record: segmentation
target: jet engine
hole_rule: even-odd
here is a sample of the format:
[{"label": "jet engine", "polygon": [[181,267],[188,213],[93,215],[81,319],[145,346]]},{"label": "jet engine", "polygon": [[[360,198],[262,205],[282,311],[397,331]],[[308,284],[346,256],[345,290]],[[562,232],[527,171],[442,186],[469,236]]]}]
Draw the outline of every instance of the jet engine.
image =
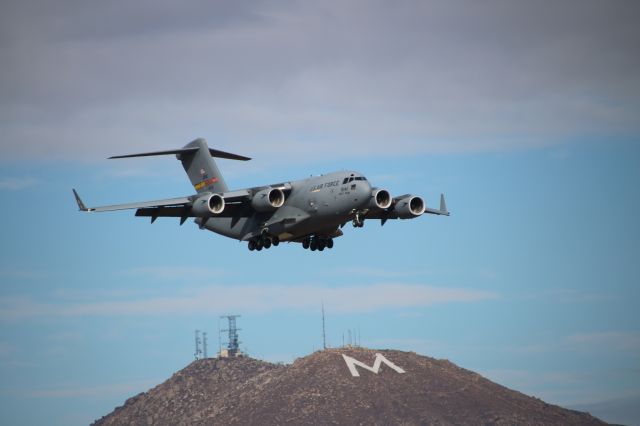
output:
[{"label": "jet engine", "polygon": [[425,210],[425,204],[424,200],[420,197],[411,195],[396,201],[395,209],[400,219],[411,219],[419,216],[423,214]]},{"label": "jet engine", "polygon": [[390,207],[392,203],[392,198],[388,190],[375,188],[372,191],[372,196],[370,201],[369,208],[374,209],[386,209]]},{"label": "jet engine", "polygon": [[257,192],[253,197],[251,201],[251,204],[254,209],[261,212],[266,212],[273,211],[280,207],[284,204],[285,200],[285,194],[281,189],[277,188],[267,188]]},{"label": "jet engine", "polygon": [[221,195],[217,194],[208,194],[198,198],[194,201],[192,206],[192,210],[195,215],[199,217],[203,217],[220,214],[225,209],[225,203],[224,199]]}]

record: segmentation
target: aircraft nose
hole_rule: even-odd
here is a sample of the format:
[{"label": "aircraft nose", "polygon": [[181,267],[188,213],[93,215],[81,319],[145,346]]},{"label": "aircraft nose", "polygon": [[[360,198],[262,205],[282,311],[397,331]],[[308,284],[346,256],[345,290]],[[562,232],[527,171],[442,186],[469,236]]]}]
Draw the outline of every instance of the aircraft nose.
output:
[{"label": "aircraft nose", "polygon": [[361,185],[359,185],[359,197],[363,200],[368,200],[371,195],[372,191],[372,189],[371,184],[367,181],[363,181]]}]

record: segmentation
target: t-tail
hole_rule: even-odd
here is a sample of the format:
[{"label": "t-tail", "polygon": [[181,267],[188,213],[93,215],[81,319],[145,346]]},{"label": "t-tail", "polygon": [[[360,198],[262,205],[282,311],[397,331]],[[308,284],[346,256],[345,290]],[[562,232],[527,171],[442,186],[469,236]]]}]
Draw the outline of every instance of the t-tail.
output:
[{"label": "t-tail", "polygon": [[209,148],[205,140],[201,138],[197,138],[180,149],[165,151],[160,151],[126,155],[109,157],[112,159],[165,155],[175,154],[177,159],[180,160],[193,186],[198,193],[207,192],[215,192],[220,193],[227,192],[228,188],[222,175],[215,162],[213,157],[245,161],[251,160],[250,158],[235,154]]}]

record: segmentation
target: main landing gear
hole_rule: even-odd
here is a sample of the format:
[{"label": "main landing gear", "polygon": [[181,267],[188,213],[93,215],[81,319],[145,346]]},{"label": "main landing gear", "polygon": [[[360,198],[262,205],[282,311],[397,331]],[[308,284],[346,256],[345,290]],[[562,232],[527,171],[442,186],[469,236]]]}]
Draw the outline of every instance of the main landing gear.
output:
[{"label": "main landing gear", "polygon": [[364,225],[364,216],[363,218],[360,212],[356,212],[355,216],[352,222],[354,228],[362,228]]},{"label": "main landing gear", "polygon": [[332,249],[334,245],[332,238],[328,237],[328,238],[321,237],[317,236],[303,238],[302,245],[304,249],[309,249],[312,251],[323,251],[325,248]]},{"label": "main landing gear", "polygon": [[262,234],[262,235],[256,238],[249,240],[248,245],[248,249],[251,251],[261,251],[264,247],[264,249],[268,249],[274,246],[278,246],[280,242],[279,238],[276,236],[270,236],[266,234]]}]

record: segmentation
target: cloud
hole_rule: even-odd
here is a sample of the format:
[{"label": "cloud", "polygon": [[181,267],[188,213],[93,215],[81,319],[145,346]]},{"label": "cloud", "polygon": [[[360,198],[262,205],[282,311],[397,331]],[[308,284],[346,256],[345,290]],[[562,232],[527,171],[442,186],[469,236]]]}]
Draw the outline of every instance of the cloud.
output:
[{"label": "cloud", "polygon": [[166,280],[183,279],[188,276],[191,279],[209,279],[213,277],[220,277],[228,274],[228,272],[222,269],[196,266],[148,266],[146,267],[139,267],[133,268],[126,272],[128,274],[138,276],[144,276],[159,280]]},{"label": "cloud", "polygon": [[40,183],[40,180],[35,178],[18,178],[7,177],[3,178],[0,178],[0,190],[17,191],[25,189],[36,185]]},{"label": "cloud", "polygon": [[481,372],[483,375],[499,383],[509,383],[513,388],[522,389],[540,387],[546,387],[552,385],[567,385],[581,383],[590,378],[589,374],[559,371],[532,372],[528,370],[510,369],[492,369]]},{"label": "cloud", "polygon": [[380,348],[391,348],[399,350],[413,351],[420,354],[426,354],[432,357],[444,357],[454,351],[447,347],[447,345],[440,341],[416,338],[395,338],[371,339],[369,340],[365,338],[365,346]]},{"label": "cloud", "polygon": [[544,370],[540,371],[516,369],[490,369],[480,370],[479,374],[495,382],[519,391],[542,399],[548,402],[568,406],[623,397],[629,394],[637,394],[637,390],[633,389],[625,391],[608,389],[603,384],[610,382],[618,383],[625,374],[624,370],[615,368],[599,371],[588,368],[582,371],[572,371]]},{"label": "cloud", "polygon": [[32,269],[24,269],[17,267],[0,267],[0,278],[19,279],[34,279],[46,277],[50,275],[50,273],[41,271],[36,271]]},{"label": "cloud", "polygon": [[297,286],[275,285],[252,285],[224,286],[218,285],[186,290],[181,294],[160,297],[154,296],[124,300],[110,300],[98,302],[68,302],[64,300],[42,302],[27,298],[6,298],[0,301],[0,320],[9,321],[29,318],[146,315],[176,315],[235,310],[245,312],[264,312],[287,309],[300,310],[316,309],[322,300],[327,311],[339,313],[364,312],[411,307],[429,306],[435,304],[483,301],[498,298],[496,293],[464,289],[440,288],[422,285],[395,283],[379,284],[333,288],[325,286],[301,285]]},{"label": "cloud", "polygon": [[[34,398],[79,398],[83,399],[90,398],[100,398],[136,394],[146,390],[155,385],[158,381],[147,380],[142,381],[129,382],[95,386],[86,386],[82,385],[58,387],[54,388],[33,390],[26,392],[26,396]],[[24,393],[15,392],[22,395]]]},{"label": "cloud", "polygon": [[4,359],[10,357],[8,356],[12,354],[15,352],[16,348],[12,345],[2,342],[0,342],[0,359]]},{"label": "cloud", "polygon": [[344,275],[353,276],[385,278],[394,278],[405,277],[418,274],[418,272],[414,271],[399,270],[393,271],[389,269],[365,266],[348,266],[344,267],[339,267],[331,270],[331,275]]},{"label": "cloud", "polygon": [[627,350],[634,351],[638,354],[640,354],[640,333],[623,331],[606,331],[604,332],[597,332],[579,333],[571,335],[567,337],[567,342],[572,345],[603,348],[621,350]]},{"label": "cloud", "polygon": [[525,294],[522,297],[526,299],[543,300],[552,300],[556,302],[573,304],[578,303],[599,303],[612,300],[617,297],[611,293],[588,291],[583,290],[585,289],[561,287],[547,290],[534,292]]},{"label": "cloud", "polygon": [[585,136],[623,136],[637,133],[640,102],[637,7],[636,2],[618,2],[615,7],[597,0],[536,3],[409,1],[398,4],[380,1],[275,2],[255,0],[243,2],[122,2],[85,6],[69,1],[28,3],[14,0],[5,5],[0,22],[0,46],[6,59],[0,79],[0,145],[4,160],[31,158],[95,160],[136,146],[136,150],[171,148],[203,135],[214,144],[256,156],[286,156],[298,160],[322,157],[374,155],[500,150],[552,144]]},{"label": "cloud", "polygon": [[636,332],[616,330],[605,331],[574,333],[551,341],[531,342],[530,344],[517,346],[506,346],[505,350],[509,352],[526,354],[543,353],[549,353],[565,351],[583,351],[588,350],[593,352],[600,351],[622,351],[640,354],[640,333]]}]

